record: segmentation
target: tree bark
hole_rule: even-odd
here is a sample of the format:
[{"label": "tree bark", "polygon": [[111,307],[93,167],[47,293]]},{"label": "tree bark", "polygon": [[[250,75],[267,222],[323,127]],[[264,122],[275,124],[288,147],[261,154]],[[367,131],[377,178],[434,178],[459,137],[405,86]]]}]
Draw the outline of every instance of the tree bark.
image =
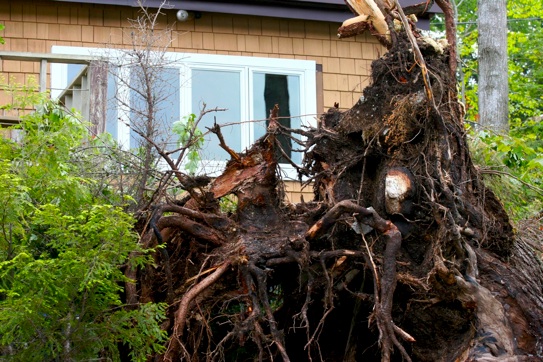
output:
[{"label": "tree bark", "polygon": [[495,132],[505,134],[509,132],[508,111],[508,75],[507,52],[507,15],[506,0],[478,0],[478,45],[479,79],[478,89],[479,97],[479,121],[482,126]]}]

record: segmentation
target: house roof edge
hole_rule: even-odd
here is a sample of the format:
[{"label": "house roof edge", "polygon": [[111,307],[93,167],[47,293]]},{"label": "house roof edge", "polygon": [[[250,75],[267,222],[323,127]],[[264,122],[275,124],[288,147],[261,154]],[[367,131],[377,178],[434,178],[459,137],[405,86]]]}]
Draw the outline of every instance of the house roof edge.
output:
[{"label": "house roof edge", "polygon": [[[181,0],[174,0],[169,2],[170,9],[215,13],[219,13],[260,16],[281,18],[310,20],[342,23],[346,19],[353,17],[343,0],[303,0],[281,1],[244,1],[240,0],[236,1]],[[56,1],[110,5],[127,6],[134,7],[138,6],[136,0],[54,0]],[[158,8],[163,2],[163,0],[146,0],[145,5],[151,8]],[[419,22],[418,26],[422,29],[429,29],[429,19],[423,17]],[[401,4],[410,5],[420,2],[420,0],[402,0]],[[435,5],[431,9],[430,13],[441,12]]]}]

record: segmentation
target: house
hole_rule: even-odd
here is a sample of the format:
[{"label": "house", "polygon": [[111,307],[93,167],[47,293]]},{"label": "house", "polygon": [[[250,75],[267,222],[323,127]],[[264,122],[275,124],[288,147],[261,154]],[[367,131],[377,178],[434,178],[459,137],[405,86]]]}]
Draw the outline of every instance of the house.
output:
[{"label": "house", "polygon": [[[228,108],[227,112],[216,115],[221,123],[238,123],[225,132],[225,137],[232,148],[239,151],[249,146],[264,131],[256,122],[236,122],[266,118],[269,107],[265,92],[288,93],[288,115],[293,116],[291,126],[298,127],[303,124],[314,124],[317,115],[338,102],[341,108],[349,108],[359,99],[362,89],[368,84],[371,61],[385,51],[369,33],[339,40],[335,34],[342,21],[352,16],[343,0],[258,0],[248,1],[170,0],[158,22],[158,29],[170,28],[171,43],[166,56],[176,66],[167,70],[164,76],[169,79],[168,92],[177,97],[164,117],[175,119],[199,110],[204,100],[207,105]],[[41,88],[51,90],[51,95],[61,97],[69,105],[82,109],[84,114],[91,119],[108,119],[106,123],[97,124],[97,131],[107,130],[120,141],[130,144],[135,138],[128,127],[117,121],[122,107],[104,109],[106,102],[95,102],[123,89],[113,87],[111,77],[95,72],[93,76],[85,71],[88,63],[111,48],[131,48],[130,20],[138,17],[138,11],[134,0],[5,0],[0,3],[0,22],[6,26],[2,34],[6,43],[0,47],[0,73],[18,83],[26,83],[30,75],[40,79]],[[206,149],[210,163],[227,159],[218,149]],[[186,21],[178,21],[178,10],[186,10],[192,16]],[[162,0],[146,0],[145,5],[152,8],[160,6]],[[0,105],[11,102],[9,95],[1,92]],[[211,125],[214,117],[210,115],[201,125]],[[404,0],[405,5],[421,2],[417,0]],[[287,175],[293,176],[293,170],[285,166]],[[3,115],[4,120],[11,121],[13,115]],[[299,156],[292,154],[292,159],[299,162]],[[422,19],[421,26],[427,26],[427,20]]]}]

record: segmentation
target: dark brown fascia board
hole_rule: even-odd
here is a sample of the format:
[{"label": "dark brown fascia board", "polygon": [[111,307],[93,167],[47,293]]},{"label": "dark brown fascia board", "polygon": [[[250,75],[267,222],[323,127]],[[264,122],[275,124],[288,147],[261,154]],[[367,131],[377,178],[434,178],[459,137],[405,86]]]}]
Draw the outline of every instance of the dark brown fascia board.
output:
[{"label": "dark brown fascia board", "polygon": [[[206,12],[273,17],[281,18],[326,21],[340,23],[353,16],[345,4],[344,0],[302,0],[280,1],[221,1],[193,0],[170,0],[168,8],[177,10],[181,9],[185,10],[205,13]],[[54,0],[56,1],[112,5],[136,7],[137,5],[137,0]],[[162,0],[145,0],[145,6],[152,8],[158,8],[163,2]],[[429,20],[424,18],[419,20],[418,26],[422,29],[429,29]],[[401,4],[406,6],[422,2],[422,0],[401,0]],[[440,12],[439,8],[434,5],[430,12]]]}]

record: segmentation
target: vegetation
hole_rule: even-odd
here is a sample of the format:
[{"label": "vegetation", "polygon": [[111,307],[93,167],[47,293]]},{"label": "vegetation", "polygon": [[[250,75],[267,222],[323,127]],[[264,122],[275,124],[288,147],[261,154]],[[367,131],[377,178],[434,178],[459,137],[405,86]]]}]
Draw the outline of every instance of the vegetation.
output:
[{"label": "vegetation", "polygon": [[[77,118],[65,112],[55,103],[44,100],[44,95],[34,94],[32,99],[39,104],[36,111],[23,117],[19,130],[22,139],[17,142],[2,138],[0,142],[0,194],[3,199],[0,225],[0,352],[5,359],[17,361],[86,360],[99,356],[119,361],[121,354],[117,344],[126,345],[133,360],[144,361],[152,353],[161,351],[165,333],[159,326],[165,315],[165,304],[124,305],[122,300],[123,290],[122,283],[129,282],[121,271],[130,264],[143,265],[149,261],[148,252],[140,247],[134,229],[134,219],[122,210],[122,199],[115,196],[115,191],[93,187],[100,181],[80,175],[89,174],[82,159],[93,156],[81,148],[92,149],[94,144],[89,142],[86,128]],[[135,251],[138,256],[128,258]]]},{"label": "vegetation", "polygon": [[[158,248],[146,248],[141,245],[133,213],[155,195],[151,195],[156,182],[167,184],[171,173],[159,172],[157,164],[159,158],[165,158],[173,168],[177,169],[165,148],[166,144],[160,137],[164,121],[159,114],[168,93],[162,90],[165,63],[153,61],[160,52],[155,42],[167,47],[161,40],[166,32],[153,32],[157,18],[143,9],[142,16],[134,21],[133,41],[140,45],[124,56],[135,59],[136,80],[144,91],[134,88],[140,98],[132,110],[139,118],[131,118],[131,127],[143,140],[130,152],[123,151],[109,135],[91,135],[79,115],[68,112],[36,91],[35,81],[21,86],[12,81],[2,87],[12,94],[14,104],[2,106],[6,110],[17,110],[20,115],[35,107],[35,112],[23,116],[21,124],[13,128],[19,135],[17,141],[1,138],[0,143],[0,170],[2,181],[0,195],[6,200],[1,211],[0,242],[0,355],[7,360],[22,361],[67,360],[90,360],[98,357],[113,360],[146,361],[150,355],[164,352],[167,333],[161,326],[165,318],[167,303],[141,302],[130,297],[130,291],[135,289],[136,270],[147,268]],[[192,175],[197,169],[203,137],[196,124],[202,118],[192,114],[175,123],[171,131],[178,139],[176,152],[187,157],[185,168]],[[115,66],[111,74],[117,75]]]},{"label": "vegetation", "polygon": [[[459,69],[460,96],[466,108],[466,120],[470,130],[470,138],[476,161],[481,167],[486,179],[504,203],[509,213],[517,220],[537,215],[541,210],[543,203],[543,167],[541,155],[543,144],[541,118],[543,113],[543,20],[540,16],[543,12],[543,3],[523,0],[508,3],[509,111],[509,121],[511,129],[509,135],[498,135],[487,129],[481,129],[478,124],[479,117],[478,102],[477,13],[477,0],[456,0],[458,19],[459,56],[461,61]],[[441,29],[441,25],[437,24],[435,29]],[[443,21],[437,18],[438,23]]]},{"label": "vegetation", "polygon": [[203,132],[197,128],[197,119],[196,115],[193,113],[174,123],[171,131],[178,136],[178,144],[186,147],[186,155],[187,161],[184,168],[193,176],[196,172],[201,160],[200,155],[200,151],[204,143]]},{"label": "vegetation", "polygon": [[[531,118],[539,116],[543,113],[543,49],[543,21],[541,17],[543,10],[543,3],[526,0],[507,2],[508,12],[508,41],[510,104],[510,119],[511,127],[521,126]],[[478,78],[477,55],[477,25],[476,0],[456,0],[457,5],[458,21],[459,56],[461,62],[460,83],[462,91],[461,95],[466,107],[468,121],[478,121],[477,82]],[[439,30],[443,29],[442,25],[438,24],[434,27]],[[438,17],[437,23],[443,22]]]},{"label": "vegetation", "polygon": [[534,217],[539,217],[543,209],[543,146],[541,138],[542,126],[539,121],[525,122],[525,126],[512,129],[509,135],[500,135],[485,131],[472,131],[470,138],[475,161],[480,166],[480,170],[487,182],[497,194],[514,220],[519,220]]}]

